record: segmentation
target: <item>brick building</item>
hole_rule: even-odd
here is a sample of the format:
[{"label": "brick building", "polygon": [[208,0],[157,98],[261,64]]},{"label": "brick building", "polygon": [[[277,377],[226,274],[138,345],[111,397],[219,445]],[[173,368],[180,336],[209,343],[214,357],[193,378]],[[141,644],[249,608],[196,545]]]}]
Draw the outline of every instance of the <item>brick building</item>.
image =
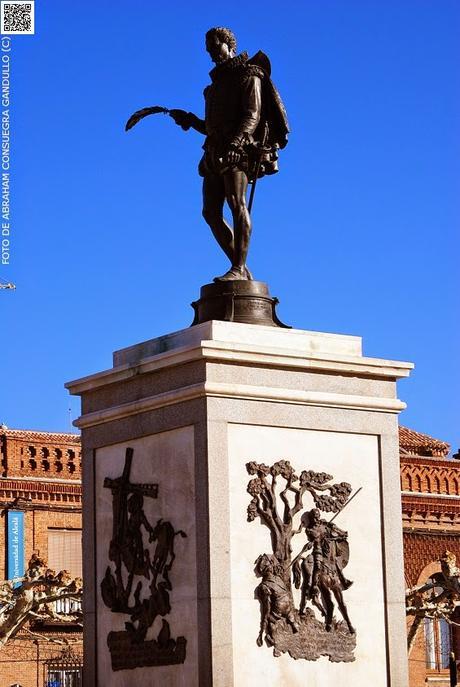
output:
[{"label": "brick building", "polygon": [[[82,561],[81,538],[81,461],[80,436],[73,434],[12,430],[0,425],[0,515],[0,581],[22,575],[32,554],[37,553],[48,562],[49,567],[57,571],[67,569],[74,577],[81,576]],[[19,685],[23,687],[39,687],[62,684],[66,687],[78,687],[82,653],[82,633],[79,627],[50,621],[46,626],[36,623],[23,629],[0,650],[0,687]],[[72,610],[61,601],[60,613]],[[51,642],[44,637],[56,640]]]},{"label": "brick building", "polygon": [[[400,448],[403,534],[406,587],[410,588],[435,579],[442,572],[439,560],[446,550],[455,553],[460,566],[460,464],[455,460],[446,458],[451,447],[444,442],[400,426],[399,436]],[[452,649],[460,659],[460,628],[449,624],[444,620],[426,620],[419,629],[415,639],[415,644],[409,656],[410,687],[425,687],[430,684],[442,687],[449,686],[449,654]]]}]

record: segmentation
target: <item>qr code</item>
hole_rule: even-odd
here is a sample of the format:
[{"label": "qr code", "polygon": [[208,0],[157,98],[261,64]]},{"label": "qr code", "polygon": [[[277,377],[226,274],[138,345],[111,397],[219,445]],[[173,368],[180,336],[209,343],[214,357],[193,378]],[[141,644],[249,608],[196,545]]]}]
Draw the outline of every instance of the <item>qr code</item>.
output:
[{"label": "qr code", "polygon": [[15,2],[1,2],[1,34],[34,34],[34,4],[33,0],[30,1],[18,0]]}]

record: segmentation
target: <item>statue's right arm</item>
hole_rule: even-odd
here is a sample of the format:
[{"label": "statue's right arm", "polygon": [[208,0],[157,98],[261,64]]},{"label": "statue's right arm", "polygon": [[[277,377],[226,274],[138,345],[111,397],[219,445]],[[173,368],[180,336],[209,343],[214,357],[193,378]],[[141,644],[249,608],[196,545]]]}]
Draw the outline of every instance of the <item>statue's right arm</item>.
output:
[{"label": "statue's right arm", "polygon": [[174,120],[177,125],[181,126],[182,129],[186,131],[191,128],[195,130],[204,135],[206,135],[205,121],[199,118],[195,114],[179,109],[170,109],[169,114]]}]

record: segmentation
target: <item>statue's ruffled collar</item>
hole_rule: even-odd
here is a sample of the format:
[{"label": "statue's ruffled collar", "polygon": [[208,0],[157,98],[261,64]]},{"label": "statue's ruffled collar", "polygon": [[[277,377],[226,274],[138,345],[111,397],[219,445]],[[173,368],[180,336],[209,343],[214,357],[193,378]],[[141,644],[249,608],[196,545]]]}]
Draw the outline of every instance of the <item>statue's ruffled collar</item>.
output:
[{"label": "statue's ruffled collar", "polygon": [[248,53],[244,51],[238,55],[228,60],[221,64],[216,65],[210,72],[209,74],[213,82],[228,72],[238,68],[242,66],[246,63],[249,58]]}]

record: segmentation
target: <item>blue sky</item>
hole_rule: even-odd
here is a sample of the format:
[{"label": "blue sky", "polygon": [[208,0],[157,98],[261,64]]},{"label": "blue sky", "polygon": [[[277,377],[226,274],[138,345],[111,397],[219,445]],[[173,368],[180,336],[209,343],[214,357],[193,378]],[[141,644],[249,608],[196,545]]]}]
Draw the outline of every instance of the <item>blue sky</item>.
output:
[{"label": "blue sky", "polygon": [[10,427],[69,430],[69,406],[74,419],[79,413],[79,400],[68,398],[63,382],[110,367],[112,351],[189,325],[199,288],[228,267],[201,216],[201,181],[196,172],[202,140],[196,132],[183,133],[169,118],[157,114],[124,133],[124,122],[133,111],[148,104],[182,108],[203,114],[202,92],[212,66],[204,49],[204,32],[212,25],[227,25],[237,34],[239,50],[264,50],[272,58],[272,75],[286,104],[292,131],[289,146],[281,153],[279,175],[262,180],[256,193],[250,267],[280,300],[279,317],[297,328],[362,336],[365,355],[415,362],[413,377],[399,384],[399,396],[409,404],[401,423],[459,445],[459,346],[458,291],[460,144],[459,3],[454,0],[312,0],[301,2],[232,2],[223,9],[215,2],[87,1],[36,0],[36,35],[12,39],[12,225],[11,264],[1,268],[0,277],[17,283],[16,291],[0,291],[2,317],[0,419]]}]

